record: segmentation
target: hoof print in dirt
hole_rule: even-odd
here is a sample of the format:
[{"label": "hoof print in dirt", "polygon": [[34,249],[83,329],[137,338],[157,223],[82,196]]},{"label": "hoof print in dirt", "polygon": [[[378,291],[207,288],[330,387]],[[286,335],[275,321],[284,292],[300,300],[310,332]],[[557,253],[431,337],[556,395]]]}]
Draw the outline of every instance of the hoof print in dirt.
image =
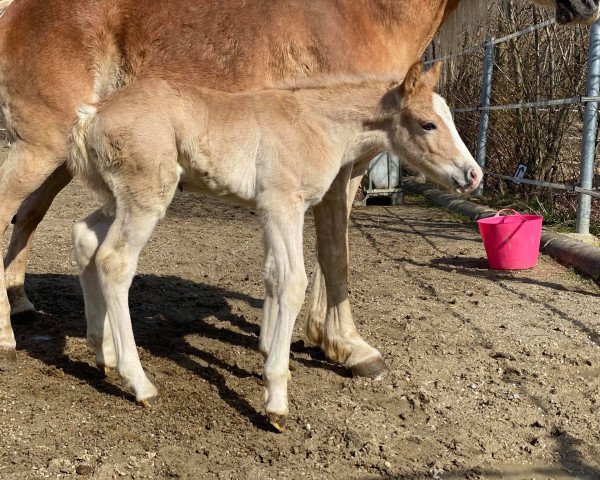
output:
[{"label": "hoof print in dirt", "polygon": [[76,467],[76,471],[77,475],[86,476],[88,476],[92,474],[94,470],[92,466],[85,464],[81,464]]}]

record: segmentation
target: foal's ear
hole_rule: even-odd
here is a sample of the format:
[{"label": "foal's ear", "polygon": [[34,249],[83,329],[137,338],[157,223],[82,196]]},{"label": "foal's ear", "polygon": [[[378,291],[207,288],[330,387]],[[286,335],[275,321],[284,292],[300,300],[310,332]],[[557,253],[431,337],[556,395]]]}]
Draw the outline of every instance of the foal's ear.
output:
[{"label": "foal's ear", "polygon": [[424,66],[422,62],[418,61],[411,66],[402,84],[401,89],[406,96],[410,96],[416,92],[420,83],[422,74],[423,74]]},{"label": "foal's ear", "polygon": [[433,89],[435,88],[439,80],[443,64],[442,62],[437,62],[424,74],[425,78],[425,84],[429,87]]}]

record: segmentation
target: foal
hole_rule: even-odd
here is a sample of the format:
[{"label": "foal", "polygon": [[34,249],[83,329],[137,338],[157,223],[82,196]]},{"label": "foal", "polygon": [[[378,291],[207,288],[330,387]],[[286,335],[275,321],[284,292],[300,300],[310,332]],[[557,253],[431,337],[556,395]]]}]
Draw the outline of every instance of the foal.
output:
[{"label": "foal", "polygon": [[82,106],[72,133],[71,169],[84,175],[95,190],[106,193],[107,205],[74,226],[75,253],[85,298],[89,345],[95,350],[99,366],[116,367],[140,404],[149,405],[157,398],[157,391],[144,374],[136,349],[128,306],[128,293],[140,252],[172,199],[177,186],[222,197],[259,209],[264,229],[266,295],[259,347],[265,359],[266,410],[272,425],[281,430],[288,412],[287,391],[290,344],[294,323],[303,302],[307,285],[302,246],[303,221],[306,209],[319,202],[340,170],[353,167],[353,160],[388,149],[430,178],[460,192],[476,188],[483,174],[456,132],[448,107],[433,90],[439,75],[439,65],[424,73],[422,63],[416,63],[401,84],[381,79],[341,80],[281,87],[268,90],[231,94],[155,79],[141,80],[122,89],[95,106]]}]

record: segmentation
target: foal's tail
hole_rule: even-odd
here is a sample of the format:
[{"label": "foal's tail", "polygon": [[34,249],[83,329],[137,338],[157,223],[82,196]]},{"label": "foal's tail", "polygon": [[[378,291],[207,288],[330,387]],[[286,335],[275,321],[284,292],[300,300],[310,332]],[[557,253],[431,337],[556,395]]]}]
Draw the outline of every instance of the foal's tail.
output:
[{"label": "foal's tail", "polygon": [[113,196],[109,186],[102,175],[100,159],[105,153],[103,151],[101,137],[97,129],[97,107],[87,104],[82,104],[77,111],[77,118],[72,128],[70,138],[70,150],[68,160],[68,166],[74,176],[78,176],[84,179],[87,184],[108,203],[113,204]]}]

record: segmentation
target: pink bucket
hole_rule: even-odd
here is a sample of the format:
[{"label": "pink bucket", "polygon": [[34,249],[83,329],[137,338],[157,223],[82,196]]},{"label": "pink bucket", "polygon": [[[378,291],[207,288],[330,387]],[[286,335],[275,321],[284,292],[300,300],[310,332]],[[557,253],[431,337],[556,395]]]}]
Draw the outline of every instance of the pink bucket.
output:
[{"label": "pink bucket", "polygon": [[[490,267],[497,270],[511,270],[533,268],[537,263],[538,259],[543,216],[536,215],[523,215],[513,209],[502,209],[493,217],[481,219],[477,221],[487,255]],[[499,215],[506,211],[511,211],[514,215],[506,216]]]}]

